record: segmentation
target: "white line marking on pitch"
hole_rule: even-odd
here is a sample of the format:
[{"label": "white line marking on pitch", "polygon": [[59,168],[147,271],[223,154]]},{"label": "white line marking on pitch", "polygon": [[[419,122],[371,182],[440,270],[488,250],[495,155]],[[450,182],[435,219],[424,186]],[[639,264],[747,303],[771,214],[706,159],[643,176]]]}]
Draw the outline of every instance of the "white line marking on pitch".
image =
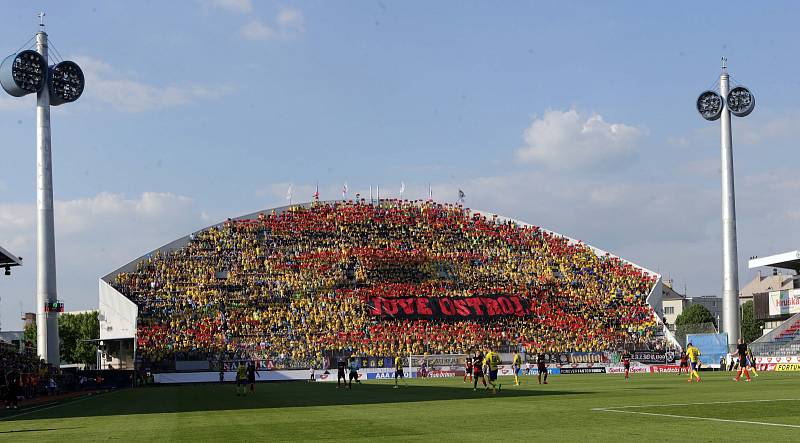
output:
[{"label": "white line marking on pitch", "polygon": [[623,409],[653,407],[685,406],[696,405],[710,405],[725,404],[746,403],[767,402],[790,401],[800,401],[800,399],[767,399],[763,400],[749,400],[727,401],[688,403],[665,404],[655,405],[636,405],[605,408],[592,408],[593,411],[604,412],[611,412],[652,416],[658,416],[676,418],[735,423],[795,428],[800,428],[800,425],[751,421],[727,419],[708,417],[703,417],[645,412],[620,410]]},{"label": "white line marking on pitch", "polygon": [[[74,404],[91,398],[97,397],[97,395],[87,395],[87,396],[70,401],[59,403],[46,407],[37,407],[35,406],[30,409],[24,411],[17,414],[5,417],[0,418],[0,421],[6,420],[46,410],[51,409],[58,407],[63,406]],[[118,391],[114,391],[104,394],[99,395],[107,395]]]},{"label": "white line marking on pitch", "polygon": [[771,402],[786,401],[800,401],[798,398],[790,399],[787,398],[783,399],[772,399],[750,400],[719,401],[711,402],[680,403],[666,404],[633,405],[627,406],[620,406],[604,408],[592,408],[597,411],[609,409],[625,409],[636,408],[659,407],[681,406],[700,405],[730,404],[739,403]]},{"label": "white line marking on pitch", "polygon": [[633,411],[625,411],[610,409],[606,409],[602,412],[612,412],[643,415],[668,417],[684,419],[689,419],[713,421],[747,424],[751,424],[771,426],[796,428],[800,428],[800,425],[773,423],[725,419],[706,417],[701,417],[678,415],[668,414],[652,413]]}]

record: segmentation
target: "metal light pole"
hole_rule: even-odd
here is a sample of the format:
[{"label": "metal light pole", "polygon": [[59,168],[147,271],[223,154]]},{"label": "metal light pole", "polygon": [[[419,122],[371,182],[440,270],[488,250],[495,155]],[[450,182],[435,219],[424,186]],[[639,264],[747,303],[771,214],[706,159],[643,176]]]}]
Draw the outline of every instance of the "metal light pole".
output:
[{"label": "metal light pole", "polygon": [[[56,364],[60,363],[58,325],[58,313],[45,308],[46,304],[57,303],[56,270],[53,199],[50,112],[50,99],[47,81],[37,95],[37,129],[36,133],[37,155],[37,306],[37,352],[47,363]],[[47,34],[41,30],[36,36],[36,51],[48,62],[48,49]]]},{"label": "metal light pole", "polygon": [[63,61],[48,67],[48,38],[43,24],[44,13],[38,13],[40,31],[35,36],[36,50],[24,50],[6,57],[0,64],[0,86],[15,98],[37,92],[36,125],[37,169],[37,224],[36,229],[37,309],[37,351],[40,357],[50,364],[58,365],[60,361],[58,326],[58,316],[62,306],[57,297],[53,197],[50,107],[77,100],[83,92],[85,81],[83,74],[78,65],[70,61]]},{"label": "metal light pole", "polygon": [[729,347],[735,346],[740,336],[740,315],[738,303],[738,259],[736,229],[734,176],[732,145],[731,114],[741,117],[748,116],[755,106],[755,99],[748,89],[740,86],[731,90],[726,64],[727,60],[723,57],[720,78],[720,94],[710,91],[703,92],[697,100],[697,108],[703,118],[710,120],[721,119],[721,181],[723,268],[723,332],[727,334]]}]

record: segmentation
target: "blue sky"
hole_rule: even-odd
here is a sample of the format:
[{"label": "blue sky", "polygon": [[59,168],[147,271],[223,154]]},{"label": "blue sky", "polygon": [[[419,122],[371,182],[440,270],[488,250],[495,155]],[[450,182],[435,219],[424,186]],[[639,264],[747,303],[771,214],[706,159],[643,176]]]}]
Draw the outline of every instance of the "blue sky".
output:
[{"label": "blue sky", "polygon": [[[455,201],[458,188],[465,191],[468,206],[504,214],[584,240],[670,277],[693,296],[720,293],[719,125],[702,120],[693,108],[697,95],[718,80],[720,56],[727,55],[734,80],[751,88],[757,96],[756,112],[733,123],[742,282],[750,279],[745,258],[796,249],[800,245],[796,138],[800,129],[800,82],[797,78],[795,2],[706,2],[359,2],[282,2],[235,0],[189,0],[180,2],[19,2],[6,5],[0,23],[0,53],[9,55],[36,32],[36,11],[46,10],[47,31],[62,57],[79,62],[88,77],[84,96],[77,102],[52,109],[59,294],[70,311],[97,307],[97,278],[139,255],[187,233],[229,217],[283,204],[291,182],[295,201],[309,200],[318,180],[323,200],[337,198],[345,180],[352,195],[379,184],[385,196],[397,196],[401,181],[406,183],[406,197],[425,197],[430,182],[437,200]],[[3,330],[20,328],[19,312],[35,310],[35,98],[0,95],[0,244],[25,258],[26,265],[0,281],[0,318]]]}]

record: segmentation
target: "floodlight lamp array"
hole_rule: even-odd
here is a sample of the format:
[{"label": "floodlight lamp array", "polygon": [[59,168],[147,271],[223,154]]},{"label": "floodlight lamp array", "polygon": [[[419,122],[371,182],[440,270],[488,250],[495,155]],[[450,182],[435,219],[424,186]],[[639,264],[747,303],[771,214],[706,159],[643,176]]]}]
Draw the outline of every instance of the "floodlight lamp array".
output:
[{"label": "floodlight lamp array", "polygon": [[739,86],[732,89],[729,93],[727,99],[727,104],[732,114],[738,117],[744,117],[748,115],[753,111],[755,104],[755,99],[752,93],[747,88]]},{"label": "floodlight lamp array", "polygon": [[697,100],[697,110],[704,119],[712,121],[719,119],[721,115],[724,106],[722,97],[714,91],[706,91],[701,93]]},{"label": "floodlight lamp array", "polygon": [[[744,117],[750,114],[754,110],[755,104],[755,99],[753,94],[746,88],[742,86],[738,86],[730,90],[725,100],[730,113],[738,117]],[[696,103],[698,111],[703,118],[707,120],[712,121],[719,119],[725,106],[723,99],[719,94],[713,91],[704,91],[698,98]]]},{"label": "floodlight lamp array", "polygon": [[74,61],[63,61],[49,67],[43,56],[36,51],[30,50],[24,50],[5,58],[0,65],[0,84],[7,93],[16,97],[21,97],[29,94],[42,92],[46,81],[47,82],[49,99],[52,106],[73,102],[81,96],[85,85],[85,79],[82,70]]},{"label": "floodlight lamp array", "polygon": [[63,61],[50,68],[48,78],[48,87],[50,95],[50,104],[56,106],[65,103],[73,102],[79,98],[83,91],[85,83],[83,72],[77,64],[71,61]]},{"label": "floodlight lamp array", "polygon": [[5,91],[11,95],[17,97],[39,92],[43,87],[48,71],[47,65],[43,56],[37,52],[32,50],[25,50],[6,57],[0,65],[0,83]]}]

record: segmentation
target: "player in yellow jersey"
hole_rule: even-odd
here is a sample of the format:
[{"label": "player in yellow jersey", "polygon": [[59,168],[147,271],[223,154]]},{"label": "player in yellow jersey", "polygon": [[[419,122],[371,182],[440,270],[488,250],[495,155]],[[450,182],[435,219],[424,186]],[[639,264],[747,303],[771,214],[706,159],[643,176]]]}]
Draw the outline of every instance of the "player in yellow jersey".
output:
[{"label": "player in yellow jersey", "polygon": [[692,343],[688,343],[686,352],[689,358],[690,362],[690,370],[691,368],[690,376],[688,380],[689,382],[693,381],[693,376],[697,378],[697,382],[701,382],[701,378],[698,373],[699,363],[699,356],[702,354],[698,348],[694,347]]},{"label": "player in yellow jersey", "polygon": [[756,366],[755,359],[753,355],[751,348],[747,348],[747,368],[752,372],[755,377],[758,377],[759,375],[756,370]]},{"label": "player in yellow jersey", "polygon": [[395,373],[395,384],[394,388],[398,388],[398,377],[402,379],[406,383],[404,376],[403,369],[403,358],[399,355],[394,359]]},{"label": "player in yellow jersey", "polygon": [[237,368],[236,382],[237,390],[237,396],[242,395],[246,395],[247,371],[247,366],[244,361],[240,361]]},{"label": "player in yellow jersey", "polygon": [[490,349],[486,355],[484,359],[483,365],[488,368],[489,377],[488,378],[488,382],[492,387],[492,393],[495,394],[501,388],[502,384],[494,384],[497,380],[498,371],[498,367],[501,362],[499,355]]},{"label": "player in yellow jersey", "polygon": [[514,375],[515,383],[515,387],[520,385],[518,376],[521,371],[522,365],[522,360],[518,351],[514,356],[512,366],[512,371]]}]

